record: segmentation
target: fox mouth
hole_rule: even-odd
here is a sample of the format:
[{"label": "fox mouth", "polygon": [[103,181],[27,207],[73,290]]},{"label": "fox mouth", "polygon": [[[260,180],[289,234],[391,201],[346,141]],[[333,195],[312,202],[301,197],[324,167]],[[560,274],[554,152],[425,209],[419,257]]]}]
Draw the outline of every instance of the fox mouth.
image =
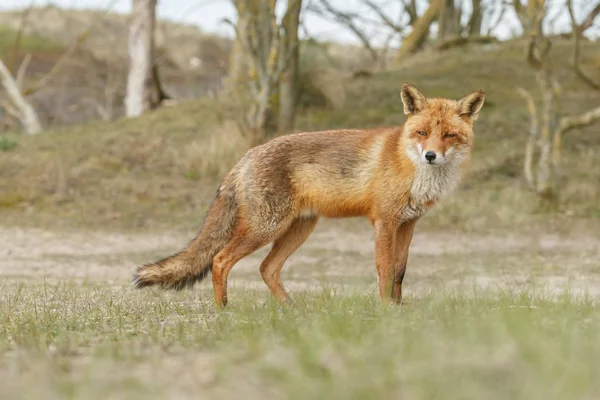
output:
[{"label": "fox mouth", "polygon": [[423,164],[428,165],[433,167],[437,167],[441,166],[446,163],[446,159],[438,159],[440,158],[433,160],[427,160],[421,157]]}]

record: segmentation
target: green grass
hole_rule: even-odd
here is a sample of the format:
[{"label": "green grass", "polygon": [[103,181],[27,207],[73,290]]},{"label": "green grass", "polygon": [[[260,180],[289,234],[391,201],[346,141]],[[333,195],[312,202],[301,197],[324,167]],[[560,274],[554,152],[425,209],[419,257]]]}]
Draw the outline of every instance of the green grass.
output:
[{"label": "green grass", "polygon": [[18,146],[18,142],[15,138],[7,136],[8,135],[0,135],[0,152],[7,152],[12,150]]},{"label": "green grass", "polygon": [[229,309],[216,313],[206,289],[172,294],[69,283],[50,285],[4,283],[0,296],[0,397],[5,398],[164,398],[407,399],[588,399],[600,397],[600,314],[597,302],[567,295],[555,298],[534,290],[518,293],[466,292],[459,293],[435,292],[419,297],[410,297],[402,307],[383,308],[372,294],[318,292],[294,295],[295,305],[282,308],[271,302],[264,292],[233,290]]}]

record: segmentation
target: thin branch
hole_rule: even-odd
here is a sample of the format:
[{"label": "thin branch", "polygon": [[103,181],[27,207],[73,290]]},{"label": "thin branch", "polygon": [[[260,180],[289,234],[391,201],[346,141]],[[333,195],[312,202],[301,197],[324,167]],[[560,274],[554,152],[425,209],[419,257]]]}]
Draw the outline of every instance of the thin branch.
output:
[{"label": "thin branch", "polygon": [[[66,63],[68,57],[74,53],[78,48],[88,37],[90,32],[95,25],[103,20],[103,16],[102,18],[94,19],[92,23],[73,40],[65,52],[61,56],[48,73],[37,82],[23,90],[23,95],[26,96],[33,94],[48,84],[58,73]],[[112,0],[103,11],[104,17],[108,14],[112,8],[119,0]]]},{"label": "thin branch", "polygon": [[372,47],[370,38],[367,35],[361,28],[359,28],[355,21],[357,16],[353,14],[343,12],[338,10],[332,6],[329,0],[319,0],[322,8],[320,9],[316,7],[310,7],[310,10],[322,16],[328,13],[336,22],[344,26],[355,34],[356,37],[358,38],[374,60],[378,59],[378,52]]},{"label": "thin branch", "polygon": [[60,71],[70,56],[74,53],[81,43],[82,43],[87,39],[89,31],[87,30],[79,35],[71,44],[68,49],[64,52],[56,63],[55,63],[47,74],[35,83],[23,90],[23,95],[27,96],[32,94],[36,92],[48,84]]},{"label": "thin branch", "polygon": [[[387,14],[381,7],[370,0],[363,0],[363,3],[367,5],[370,9],[378,15],[386,26],[387,26],[395,32],[399,34],[404,34],[404,27],[397,24],[388,17]],[[402,3],[404,4],[406,10],[406,4]]]},{"label": "thin branch", "polygon": [[0,105],[4,108],[7,113],[13,117],[20,120],[21,117],[17,109],[16,109],[7,101],[3,101]]},{"label": "thin branch", "polygon": [[560,119],[559,126],[559,130],[564,133],[570,130],[590,125],[600,119],[600,106],[577,116],[569,117],[564,117]]},{"label": "thin branch", "polygon": [[578,24],[574,14],[572,0],[567,0],[567,7],[571,22],[572,29],[573,41],[572,67],[577,77],[589,86],[597,90],[600,90],[600,82],[597,82],[584,72],[580,65],[581,53],[581,41],[583,34],[592,24],[597,15],[600,14],[600,3],[591,11],[582,24]]},{"label": "thin branch", "polygon": [[504,18],[505,13],[508,8],[507,3],[502,3],[501,6],[500,11],[495,21],[494,22],[490,22],[490,24],[487,30],[487,35],[491,35],[491,32],[495,30],[497,28]]},{"label": "thin branch", "polygon": [[596,17],[600,14],[600,4],[597,4],[595,8],[591,10],[587,17],[584,20],[580,26],[582,33],[584,32],[592,26]]},{"label": "thin branch", "polygon": [[11,71],[14,72],[16,68],[17,59],[22,39],[28,20],[29,15],[33,8],[34,5],[32,1],[28,8],[23,10],[16,36],[13,44],[12,49]]},{"label": "thin branch", "polygon": [[32,58],[30,53],[26,54],[24,58],[20,64],[15,78],[18,85],[20,89],[23,87],[23,84],[27,69]]},{"label": "thin branch", "polygon": [[529,19],[527,15],[523,5],[520,0],[513,0],[513,7],[515,11],[515,13],[519,21],[524,32],[529,28]]}]

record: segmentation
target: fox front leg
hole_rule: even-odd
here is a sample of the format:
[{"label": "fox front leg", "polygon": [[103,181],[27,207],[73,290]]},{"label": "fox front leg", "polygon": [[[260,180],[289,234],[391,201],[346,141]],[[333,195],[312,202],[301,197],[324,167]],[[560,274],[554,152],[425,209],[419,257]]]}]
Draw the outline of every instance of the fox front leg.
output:
[{"label": "fox front leg", "polygon": [[417,219],[416,219],[402,223],[398,228],[397,227],[395,238],[393,272],[393,278],[392,299],[395,303],[400,304],[402,300],[402,284],[406,269],[409,249]]},{"label": "fox front leg", "polygon": [[394,269],[393,270],[394,254],[394,245],[397,227],[390,223],[379,220],[374,223],[375,235],[375,242],[376,264],[378,278],[379,292],[382,302],[387,303],[391,302],[392,298],[392,292]]}]

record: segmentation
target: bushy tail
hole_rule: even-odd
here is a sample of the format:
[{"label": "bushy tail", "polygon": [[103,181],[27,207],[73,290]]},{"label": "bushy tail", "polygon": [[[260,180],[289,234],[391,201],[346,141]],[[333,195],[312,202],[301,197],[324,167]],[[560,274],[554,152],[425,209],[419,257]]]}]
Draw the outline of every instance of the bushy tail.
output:
[{"label": "bushy tail", "polygon": [[230,239],[235,225],[237,204],[234,188],[232,187],[225,190],[219,190],[209,210],[204,224],[200,232],[183,251],[154,263],[139,267],[135,273],[133,282],[137,288],[157,285],[165,289],[171,289],[180,290],[193,285],[207,276],[211,270],[213,257],[225,246]]}]

